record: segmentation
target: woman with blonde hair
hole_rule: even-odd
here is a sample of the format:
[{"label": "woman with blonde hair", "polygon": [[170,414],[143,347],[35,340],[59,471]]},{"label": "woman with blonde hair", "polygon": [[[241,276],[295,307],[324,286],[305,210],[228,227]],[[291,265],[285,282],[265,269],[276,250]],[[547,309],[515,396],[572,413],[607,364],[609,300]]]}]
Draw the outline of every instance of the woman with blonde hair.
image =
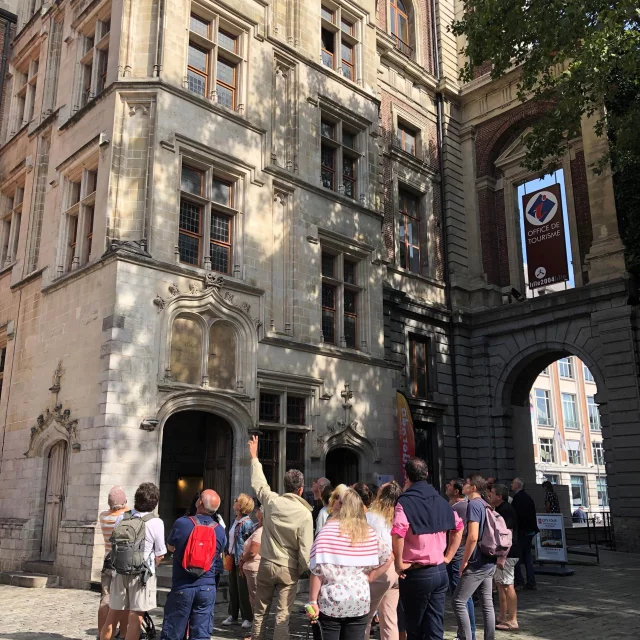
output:
[{"label": "woman with blonde hair", "polygon": [[341,494],[339,509],[318,534],[311,549],[310,560],[311,574],[309,592],[309,603],[315,614],[308,614],[310,618],[317,618],[322,630],[324,640],[363,640],[370,607],[369,581],[374,579],[386,569],[391,553],[390,547],[380,540],[375,531],[367,522],[363,502],[356,492],[348,488]]},{"label": "woman with blonde hair", "polygon": [[239,569],[240,560],[243,556],[245,543],[253,531],[255,526],[249,515],[254,510],[254,501],[249,495],[241,493],[232,505],[236,516],[229,530],[229,541],[227,549],[228,555],[225,559],[225,567],[229,572],[229,598],[228,617],[221,623],[226,626],[236,623],[239,611],[242,615],[242,629],[250,629],[252,625],[253,615],[249,597],[248,587],[246,578]]},{"label": "woman with blonde hair", "polygon": [[[370,584],[371,610],[369,614],[369,623],[364,637],[369,638],[370,625],[377,609],[380,626],[380,640],[399,640],[397,609],[399,600],[399,589],[398,576],[390,558],[388,562],[386,571]],[[402,493],[402,489],[398,483],[394,481],[381,486],[366,515],[367,521],[383,542],[391,547],[391,530],[396,502]]]}]

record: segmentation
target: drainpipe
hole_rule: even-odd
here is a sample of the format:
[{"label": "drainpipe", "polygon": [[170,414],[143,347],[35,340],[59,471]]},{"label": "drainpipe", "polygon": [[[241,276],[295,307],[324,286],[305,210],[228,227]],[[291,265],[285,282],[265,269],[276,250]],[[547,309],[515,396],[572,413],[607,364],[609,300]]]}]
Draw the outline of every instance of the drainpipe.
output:
[{"label": "drainpipe", "polygon": [[163,63],[163,54],[165,22],[165,0],[159,0],[158,18],[158,22],[156,38],[156,54],[154,68],[154,76],[160,79]]},{"label": "drainpipe", "polygon": [[[437,142],[439,161],[441,210],[443,228],[442,241],[444,258],[443,263],[443,272],[445,283],[446,304],[451,313],[448,328],[449,334],[453,391],[453,405],[456,446],[457,470],[459,477],[464,477],[464,469],[462,461],[462,454],[458,403],[457,396],[457,375],[456,352],[451,286],[449,280],[450,272],[448,260],[448,238],[445,211],[445,179],[443,149],[444,145],[443,118],[443,94],[438,90],[436,94],[437,120]],[[432,14],[433,46],[434,72],[439,81],[442,75],[440,65],[438,32],[436,22],[436,1],[431,0]]]}]

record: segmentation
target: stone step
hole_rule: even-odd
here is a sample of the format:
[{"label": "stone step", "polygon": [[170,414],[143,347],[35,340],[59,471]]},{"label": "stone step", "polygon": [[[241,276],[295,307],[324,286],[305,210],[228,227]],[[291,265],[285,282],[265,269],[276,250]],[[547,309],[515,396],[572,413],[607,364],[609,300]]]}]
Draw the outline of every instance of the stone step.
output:
[{"label": "stone step", "polygon": [[58,576],[47,574],[42,574],[20,571],[14,572],[6,572],[0,573],[0,583],[27,588],[41,588],[58,586],[59,580]]},{"label": "stone step", "polygon": [[22,571],[29,573],[32,573],[48,575],[53,575],[54,566],[54,562],[32,561],[24,561],[22,564]]}]

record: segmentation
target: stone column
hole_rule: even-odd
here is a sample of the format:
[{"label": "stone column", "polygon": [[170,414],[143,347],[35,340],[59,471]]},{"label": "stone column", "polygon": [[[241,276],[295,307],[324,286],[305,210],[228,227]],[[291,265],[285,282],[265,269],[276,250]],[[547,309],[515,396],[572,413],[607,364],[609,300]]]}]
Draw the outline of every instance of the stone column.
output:
[{"label": "stone column", "polygon": [[605,136],[597,137],[594,127],[596,120],[603,114],[599,110],[590,118],[584,117],[582,121],[582,136],[587,174],[587,182],[591,212],[593,235],[593,242],[586,258],[591,283],[608,280],[620,276],[625,272],[624,251],[618,228],[611,171],[608,165],[600,175],[593,173],[593,167],[607,151],[607,140]]}]

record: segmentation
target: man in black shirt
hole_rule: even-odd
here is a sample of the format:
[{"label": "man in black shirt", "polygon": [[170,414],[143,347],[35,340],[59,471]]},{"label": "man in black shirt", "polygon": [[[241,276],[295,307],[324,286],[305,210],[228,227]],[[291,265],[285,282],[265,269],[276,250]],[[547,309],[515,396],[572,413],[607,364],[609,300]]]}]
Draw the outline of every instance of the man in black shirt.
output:
[{"label": "man in black shirt", "polygon": [[531,550],[532,541],[539,531],[537,524],[536,507],[533,500],[525,490],[525,481],[517,476],[512,482],[512,490],[515,494],[512,501],[512,506],[516,514],[518,526],[519,554],[519,561],[515,569],[515,581],[516,587],[522,587],[524,583],[520,566],[524,564],[527,576],[526,589],[536,590],[536,581]]},{"label": "man in black shirt", "polygon": [[[508,501],[509,497],[508,487],[495,483],[490,492],[490,503],[504,520],[506,525],[512,532],[512,545],[507,558],[499,559],[494,578],[499,593],[500,611],[497,621],[496,629],[507,631],[518,630],[517,613],[517,596],[514,585],[514,570],[518,560],[519,549],[517,540],[518,524],[516,513]],[[501,566],[502,559],[505,563]]]}]

